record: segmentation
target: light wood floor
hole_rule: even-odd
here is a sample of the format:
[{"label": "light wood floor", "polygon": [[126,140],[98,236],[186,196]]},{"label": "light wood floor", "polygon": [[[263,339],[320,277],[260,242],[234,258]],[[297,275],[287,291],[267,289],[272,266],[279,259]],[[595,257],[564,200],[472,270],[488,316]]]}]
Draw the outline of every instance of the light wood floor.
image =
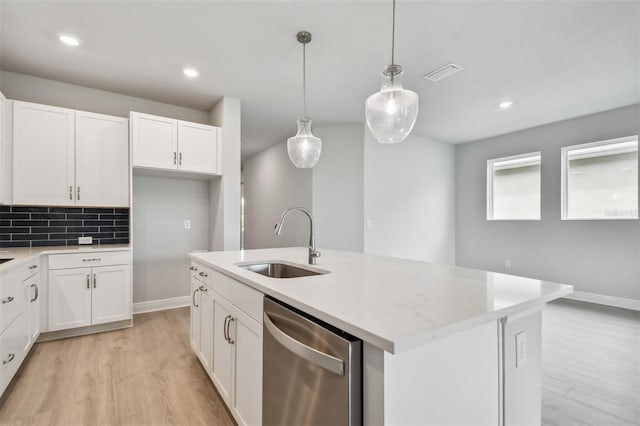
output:
[{"label": "light wood floor", "polygon": [[[37,344],[31,356],[0,407],[0,425],[11,425],[234,425],[233,420],[189,346],[189,308],[135,315],[135,326],[129,329]],[[543,315],[543,426],[593,425],[640,425],[640,313],[569,301],[559,301],[549,304]]]},{"label": "light wood floor", "polygon": [[154,313],[135,315],[133,328],[38,344],[33,348],[31,356],[0,408],[0,424],[5,425],[194,425],[234,425],[233,421],[216,391],[189,346],[189,307]]},{"label": "light wood floor", "polygon": [[565,300],[551,302],[543,312],[542,348],[543,360],[543,425],[551,426],[591,425],[595,426],[614,425],[640,425],[640,313],[616,308]]}]

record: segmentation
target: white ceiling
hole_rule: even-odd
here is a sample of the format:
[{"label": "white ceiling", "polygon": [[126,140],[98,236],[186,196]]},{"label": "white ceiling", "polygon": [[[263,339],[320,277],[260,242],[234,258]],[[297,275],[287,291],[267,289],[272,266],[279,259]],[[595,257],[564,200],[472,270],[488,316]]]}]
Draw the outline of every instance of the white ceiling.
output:
[{"label": "white ceiling", "polygon": [[[70,1],[0,1],[0,65],[1,69],[73,83],[208,111],[223,94],[240,99],[243,107],[242,126],[243,157],[295,134],[297,117],[301,114],[301,47],[294,38],[298,30],[309,30],[314,36],[307,50],[308,113],[315,123],[364,122],[364,100],[379,88],[379,72],[390,60],[391,1]],[[405,67],[404,85],[420,95],[420,111],[414,134],[452,143],[465,142],[640,102],[640,1],[421,1],[399,0],[397,6],[396,62]],[[464,67],[463,71],[434,84],[421,76],[452,61]],[[59,44],[56,34],[70,32],[83,41],[76,50]],[[183,65],[192,65],[202,72],[197,80],[188,80],[181,73]],[[496,106],[503,98],[515,101],[511,110],[503,111]]]}]

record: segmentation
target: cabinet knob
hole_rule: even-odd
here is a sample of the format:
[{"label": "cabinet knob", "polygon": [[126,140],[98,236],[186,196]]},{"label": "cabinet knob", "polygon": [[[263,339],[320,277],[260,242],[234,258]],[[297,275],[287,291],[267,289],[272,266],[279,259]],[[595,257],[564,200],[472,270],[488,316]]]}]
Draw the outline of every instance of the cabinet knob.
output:
[{"label": "cabinet knob", "polygon": [[199,275],[203,277],[207,277],[209,275],[204,272],[200,272]]},{"label": "cabinet knob", "polygon": [[12,302],[14,299],[14,297],[10,296],[2,300],[2,304],[4,304]]},{"label": "cabinet knob", "polygon": [[31,270],[36,268],[39,266],[35,265],[31,265],[27,268]]},{"label": "cabinet knob", "polygon": [[193,266],[190,266],[190,270],[195,271],[199,270],[196,268],[198,267]]}]

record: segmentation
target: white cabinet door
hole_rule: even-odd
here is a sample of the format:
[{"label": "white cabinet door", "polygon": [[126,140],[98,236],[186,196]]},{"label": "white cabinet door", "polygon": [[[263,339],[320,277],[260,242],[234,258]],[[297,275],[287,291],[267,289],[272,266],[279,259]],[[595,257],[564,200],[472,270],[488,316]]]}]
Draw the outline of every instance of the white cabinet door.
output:
[{"label": "white cabinet door", "polygon": [[133,153],[133,166],[138,167],[158,169],[168,169],[177,170],[178,151],[177,140],[178,136],[177,131],[177,120],[163,117],[133,112],[130,113],[131,123],[131,129]]},{"label": "white cabinet door", "polygon": [[91,323],[93,325],[116,321],[127,320],[131,318],[131,288],[130,265],[117,265],[113,266],[93,267],[91,280],[92,286],[91,317]]},{"label": "white cabinet door", "polygon": [[213,356],[214,322],[214,303],[213,292],[206,287],[202,286],[200,291],[201,297],[201,318],[200,341],[200,359],[206,371],[210,374],[212,370]]},{"label": "white cabinet door", "polygon": [[235,346],[235,378],[233,403],[236,413],[236,418],[240,425],[260,425],[262,421],[262,326],[240,310],[235,309],[235,331],[231,336]]},{"label": "white cabinet door", "polygon": [[128,122],[126,118],[76,111],[75,119],[76,137],[76,197],[78,205],[87,206],[129,206],[129,163]]},{"label": "white cabinet door", "polygon": [[12,102],[5,100],[4,96],[0,93],[0,204],[12,204],[12,183],[13,179],[12,174],[13,167],[12,162],[12,149],[11,145],[12,135]]},{"label": "white cabinet door", "polygon": [[35,274],[23,283],[23,288],[25,296],[24,301],[26,308],[24,314],[27,315],[28,321],[28,346],[27,350],[35,343],[40,333],[40,297],[39,293],[40,287],[40,274]]},{"label": "white cabinet door", "polygon": [[229,407],[233,407],[231,402],[233,377],[235,373],[233,370],[233,354],[234,346],[227,339],[229,331],[233,334],[231,318],[233,309],[231,304],[214,292],[214,343],[213,366],[212,376],[214,383],[222,397]]},{"label": "white cabinet door", "polygon": [[199,355],[200,353],[201,318],[201,293],[199,288],[202,284],[195,278],[191,277],[191,292],[192,298],[191,309],[191,315],[190,338],[191,346],[194,352]]},{"label": "white cabinet door", "polygon": [[219,174],[218,163],[219,150],[218,150],[219,128],[212,126],[182,121],[178,121],[178,145],[179,151],[178,168],[183,171],[208,174]]},{"label": "white cabinet door", "polygon": [[13,119],[13,170],[14,204],[37,205],[75,205],[75,181],[74,114],[73,110],[23,102],[14,102]]},{"label": "white cabinet door", "polygon": [[91,325],[91,268],[78,268],[72,269],[51,270],[49,273],[49,327],[50,331],[61,330],[70,328],[87,326]]}]

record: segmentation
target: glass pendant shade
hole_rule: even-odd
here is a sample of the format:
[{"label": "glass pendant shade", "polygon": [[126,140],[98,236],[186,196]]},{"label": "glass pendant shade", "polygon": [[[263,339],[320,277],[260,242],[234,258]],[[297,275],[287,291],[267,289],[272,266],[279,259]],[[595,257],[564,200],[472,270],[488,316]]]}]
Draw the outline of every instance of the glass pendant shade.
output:
[{"label": "glass pendant shade", "polygon": [[389,65],[382,72],[382,85],[380,91],[367,98],[365,111],[367,124],[375,139],[381,143],[396,143],[401,142],[406,138],[413,128],[417,117],[419,103],[417,94],[410,90],[403,89],[401,80],[402,68],[397,65]]},{"label": "glass pendant shade", "polygon": [[287,149],[289,157],[293,164],[299,168],[311,168],[316,164],[320,156],[322,147],[321,139],[312,135],[311,126],[312,121],[307,117],[302,117],[297,121],[298,127],[297,134],[287,140]]}]

